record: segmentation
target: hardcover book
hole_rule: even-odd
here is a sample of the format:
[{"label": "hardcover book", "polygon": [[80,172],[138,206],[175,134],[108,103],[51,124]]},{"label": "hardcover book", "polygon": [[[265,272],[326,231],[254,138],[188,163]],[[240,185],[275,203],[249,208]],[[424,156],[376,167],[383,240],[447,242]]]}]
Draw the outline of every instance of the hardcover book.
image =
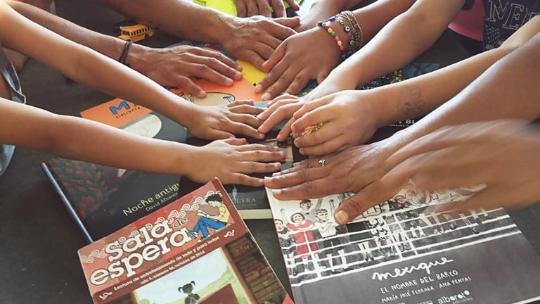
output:
[{"label": "hardcover book", "polygon": [[109,303],[156,304],[182,303],[199,304],[279,304],[292,302],[248,230],[220,182],[216,179],[193,192],[109,235],[79,250],[80,259],[94,303],[99,304]]},{"label": "hardcover book", "polygon": [[431,205],[446,203],[456,203],[465,199],[475,192],[470,190],[459,190],[433,193],[416,191],[413,187],[408,187],[388,201],[370,209],[352,223],[338,226],[333,219],[334,210],[351,194],[339,194],[312,200],[294,201],[278,201],[268,192],[279,241],[291,284],[294,299],[296,304],[357,303],[407,303],[440,304],[476,303],[530,303],[540,300],[540,258],[508,215],[503,209],[474,211],[457,214],[423,214],[424,209]]}]

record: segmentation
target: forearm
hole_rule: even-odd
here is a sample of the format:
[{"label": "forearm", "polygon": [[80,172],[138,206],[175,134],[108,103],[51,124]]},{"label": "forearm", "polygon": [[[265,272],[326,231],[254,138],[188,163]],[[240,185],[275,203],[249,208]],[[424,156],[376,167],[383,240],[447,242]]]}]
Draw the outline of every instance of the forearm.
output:
[{"label": "forearm", "polygon": [[234,17],[227,16],[215,10],[204,7],[187,0],[94,0],[114,9],[119,12],[143,23],[155,26],[168,33],[189,40],[196,40],[215,43],[227,38],[232,33],[229,20]]},{"label": "forearm", "polygon": [[68,40],[34,23],[7,8],[5,18],[0,21],[5,21],[5,30],[0,34],[0,38],[13,48],[26,54],[55,68],[71,79],[86,84],[104,91],[113,96],[118,96],[144,106],[168,116],[178,122],[185,124],[193,105],[169,92],[144,76],[113,60],[105,57],[92,50]]},{"label": "forearm", "polygon": [[312,28],[316,26],[317,22],[325,20],[332,16],[333,16],[342,11],[353,7],[353,3],[349,2],[355,2],[354,5],[363,1],[357,0],[353,1],[349,0],[320,0],[315,2],[311,8],[310,8],[308,13],[301,21],[302,24],[305,25],[304,29],[306,30]]},{"label": "forearm", "polygon": [[118,38],[98,33],[77,25],[67,20],[49,13],[34,6],[18,1],[9,0],[8,3],[12,8],[22,15],[36,23],[70,40],[86,46],[111,58],[116,59],[120,57],[124,45],[124,41]]},{"label": "forearm", "polygon": [[445,126],[460,124],[477,121],[487,121],[501,119],[510,119],[533,120],[540,117],[540,93],[538,86],[540,78],[540,35],[539,33],[526,44],[500,60],[479,77],[470,85],[453,98],[412,126],[396,135],[400,142],[406,143]]},{"label": "forearm", "polygon": [[405,12],[394,18],[398,14],[400,9],[406,10],[405,5],[411,5],[407,1],[391,0],[385,2],[378,1],[372,5],[389,6],[398,5],[393,2],[398,1],[402,7],[397,7],[388,13],[386,20],[379,20],[378,14],[371,13],[373,20],[357,15],[357,19],[365,30],[365,36],[368,43],[361,49],[339,66],[329,75],[328,80],[343,84],[343,89],[353,89],[380,76],[394,71],[404,66],[433,45],[443,32],[462,6],[463,1],[425,1],[419,2]]}]

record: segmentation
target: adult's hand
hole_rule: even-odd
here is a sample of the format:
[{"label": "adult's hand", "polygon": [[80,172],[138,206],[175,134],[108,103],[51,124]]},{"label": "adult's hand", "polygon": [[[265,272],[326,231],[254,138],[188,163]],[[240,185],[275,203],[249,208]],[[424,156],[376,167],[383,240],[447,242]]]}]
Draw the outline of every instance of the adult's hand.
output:
[{"label": "adult's hand", "polygon": [[285,154],[277,147],[268,146],[253,144],[248,145],[246,139],[230,138],[228,139],[215,141],[203,147],[197,148],[192,158],[192,164],[190,167],[190,171],[187,175],[193,180],[197,182],[205,182],[217,176],[224,184],[239,184],[257,187],[264,185],[263,179],[250,176],[247,174],[258,173],[269,173],[277,171],[281,168],[280,162],[285,160]]},{"label": "adult's hand", "polygon": [[260,69],[263,69],[263,63],[271,56],[274,51],[281,43],[284,40],[296,32],[292,29],[299,24],[299,18],[282,18],[270,19],[258,16],[247,18],[229,18],[228,26],[220,42],[227,52],[243,60],[250,62]]},{"label": "adult's hand", "polygon": [[482,186],[480,191],[464,201],[432,206],[429,212],[461,212],[474,209],[513,208],[521,207],[537,202],[540,198],[540,160],[537,155],[540,148],[540,130],[527,126],[526,122],[514,121],[498,121],[496,122],[481,122],[443,128],[408,144],[390,156],[387,163],[391,168],[383,177],[360,191],[355,195],[342,203],[336,211],[336,220],[342,224],[354,218],[377,203],[385,201],[399,191],[401,187],[410,181],[420,190],[435,191]]},{"label": "adult's hand", "polygon": [[[274,17],[286,17],[285,6],[281,0],[235,0],[237,12],[238,17],[249,17],[253,16],[260,15],[267,17],[272,17],[272,10]],[[299,5],[293,0],[287,0],[287,2],[290,6],[295,11],[299,10]]]},{"label": "adult's hand", "polygon": [[194,82],[194,78],[202,78],[220,85],[231,86],[234,81],[242,78],[241,72],[241,67],[236,63],[219,52],[214,50],[190,46],[181,46],[157,49],[134,45],[127,62],[130,66],[163,86],[169,86],[183,89],[196,96],[202,99],[207,93]]},{"label": "adult's hand", "polygon": [[283,92],[294,95],[299,93],[311,79],[316,79],[320,84],[338,63],[340,56],[340,51],[334,39],[323,30],[318,27],[292,36],[288,38],[279,46],[268,60],[264,64],[264,70],[270,71],[267,75],[256,87],[256,92],[264,92],[262,99],[271,99]]}]

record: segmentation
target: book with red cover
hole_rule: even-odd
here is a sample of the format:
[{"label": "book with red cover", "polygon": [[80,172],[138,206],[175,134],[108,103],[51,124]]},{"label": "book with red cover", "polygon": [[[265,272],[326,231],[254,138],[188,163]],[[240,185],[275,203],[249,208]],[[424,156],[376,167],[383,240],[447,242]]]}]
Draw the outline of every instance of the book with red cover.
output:
[{"label": "book with red cover", "polygon": [[213,303],[279,304],[292,302],[262,253],[242,219],[219,181],[214,179],[195,191],[103,238],[79,250],[79,256],[93,301],[97,304],[112,303]]}]

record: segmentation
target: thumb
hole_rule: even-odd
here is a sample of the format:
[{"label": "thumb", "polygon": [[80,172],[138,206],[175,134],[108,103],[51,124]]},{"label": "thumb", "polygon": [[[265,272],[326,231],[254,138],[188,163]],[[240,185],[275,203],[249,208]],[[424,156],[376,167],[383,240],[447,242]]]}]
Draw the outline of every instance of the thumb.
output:
[{"label": "thumb", "polygon": [[391,195],[386,194],[379,182],[374,182],[355,195],[344,201],[340,205],[336,210],[335,215],[335,219],[338,224],[343,225],[350,222],[370,208],[378,204],[387,200]]},{"label": "thumb", "polygon": [[328,74],[328,72],[322,72],[318,74],[317,79],[317,83],[320,84],[327,78]]}]

